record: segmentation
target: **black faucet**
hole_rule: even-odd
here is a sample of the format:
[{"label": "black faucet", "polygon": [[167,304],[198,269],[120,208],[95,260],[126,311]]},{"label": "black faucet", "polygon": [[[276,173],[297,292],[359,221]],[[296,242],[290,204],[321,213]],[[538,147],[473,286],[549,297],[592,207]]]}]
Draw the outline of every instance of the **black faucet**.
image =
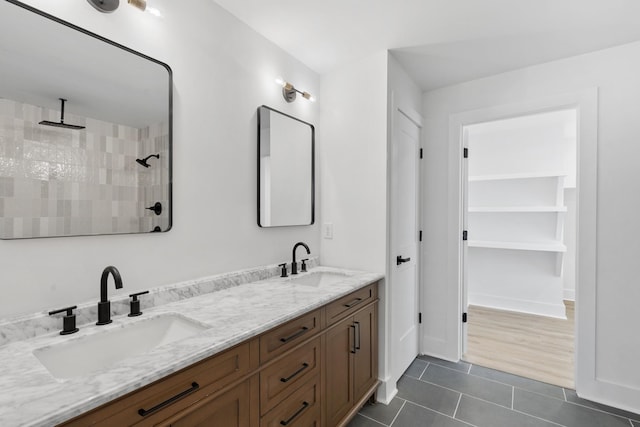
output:
[{"label": "black faucet", "polygon": [[299,242],[294,245],[292,253],[292,259],[293,257],[292,263],[291,274],[293,275],[298,274],[297,269],[296,254],[296,250],[299,246],[303,246],[306,250],[308,255],[309,253],[310,255],[310,250],[308,246],[308,245],[303,242]]},{"label": "black faucet", "polygon": [[112,266],[108,266],[103,271],[100,283],[100,302],[98,302],[98,320],[97,325],[103,325],[111,323],[110,302],[107,295],[107,280],[110,273],[113,276],[116,289],[120,289],[123,287],[121,275],[116,267]]}]

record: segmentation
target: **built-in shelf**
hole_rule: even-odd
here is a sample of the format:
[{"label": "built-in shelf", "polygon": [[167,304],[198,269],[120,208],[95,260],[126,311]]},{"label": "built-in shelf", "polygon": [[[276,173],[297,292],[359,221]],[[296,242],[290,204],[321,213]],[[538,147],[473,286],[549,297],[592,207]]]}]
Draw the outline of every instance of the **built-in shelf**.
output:
[{"label": "built-in shelf", "polygon": [[538,251],[562,253],[566,252],[566,246],[560,242],[520,242],[496,241],[468,240],[468,246],[471,247],[483,248],[504,249]]},{"label": "built-in shelf", "polygon": [[469,176],[468,179],[470,181],[483,181],[500,180],[521,179],[540,178],[544,178],[565,177],[567,173],[536,172],[538,173],[517,173],[511,174],[489,175],[483,175]]},{"label": "built-in shelf", "polygon": [[467,212],[485,212],[489,213],[510,212],[529,212],[533,213],[544,212],[566,212],[567,208],[564,206],[494,206],[489,207],[469,207]]}]

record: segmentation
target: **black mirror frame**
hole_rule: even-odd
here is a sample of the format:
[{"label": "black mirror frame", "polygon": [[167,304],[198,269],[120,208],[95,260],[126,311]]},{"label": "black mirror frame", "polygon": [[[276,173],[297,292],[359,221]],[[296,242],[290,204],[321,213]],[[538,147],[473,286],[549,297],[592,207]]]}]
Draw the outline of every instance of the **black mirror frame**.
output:
[{"label": "black mirror frame", "polygon": [[[168,170],[167,189],[168,207],[167,211],[168,219],[168,227],[161,232],[167,232],[171,230],[173,226],[173,146],[173,73],[171,67],[167,64],[130,48],[71,23],[45,12],[16,0],[3,0],[9,3],[72,29],[130,53],[152,62],[165,68],[168,74]],[[41,236],[37,238],[50,238],[107,235],[136,234],[147,234],[143,231],[138,232],[122,233],[92,234],[77,234],[50,236]],[[13,240],[11,239],[2,239],[5,240]]]}]

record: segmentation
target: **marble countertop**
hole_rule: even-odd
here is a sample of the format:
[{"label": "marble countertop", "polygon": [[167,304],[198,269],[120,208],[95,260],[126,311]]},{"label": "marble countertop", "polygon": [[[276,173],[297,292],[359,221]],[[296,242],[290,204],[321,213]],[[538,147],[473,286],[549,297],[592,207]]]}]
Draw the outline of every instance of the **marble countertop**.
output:
[{"label": "marble countertop", "polygon": [[[142,316],[135,318],[119,315],[113,317],[113,323],[105,326],[85,325],[75,334],[62,336],[55,332],[0,346],[0,426],[52,426],[92,409],[255,336],[289,320],[382,278],[381,274],[322,267],[316,267],[308,272],[336,272],[346,275],[339,283],[318,286],[295,284],[288,278],[272,278],[244,284],[145,309]],[[123,328],[132,323],[167,313],[176,313],[207,325],[207,329],[195,335],[154,349],[144,354],[129,357],[103,370],[95,372],[88,376],[63,380],[54,378],[33,354],[35,350],[109,330]]]}]

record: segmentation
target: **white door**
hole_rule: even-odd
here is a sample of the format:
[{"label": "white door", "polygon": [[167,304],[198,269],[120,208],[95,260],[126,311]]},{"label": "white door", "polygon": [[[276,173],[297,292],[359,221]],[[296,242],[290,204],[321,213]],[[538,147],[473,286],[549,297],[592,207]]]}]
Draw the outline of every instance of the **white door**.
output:
[{"label": "white door", "polygon": [[418,353],[418,222],[419,143],[420,135],[419,118],[410,119],[408,115],[399,109],[394,109],[394,128],[391,146],[390,231],[390,272],[389,276],[390,296],[390,325],[391,337],[390,355],[392,376],[397,380],[411,363]]}]

